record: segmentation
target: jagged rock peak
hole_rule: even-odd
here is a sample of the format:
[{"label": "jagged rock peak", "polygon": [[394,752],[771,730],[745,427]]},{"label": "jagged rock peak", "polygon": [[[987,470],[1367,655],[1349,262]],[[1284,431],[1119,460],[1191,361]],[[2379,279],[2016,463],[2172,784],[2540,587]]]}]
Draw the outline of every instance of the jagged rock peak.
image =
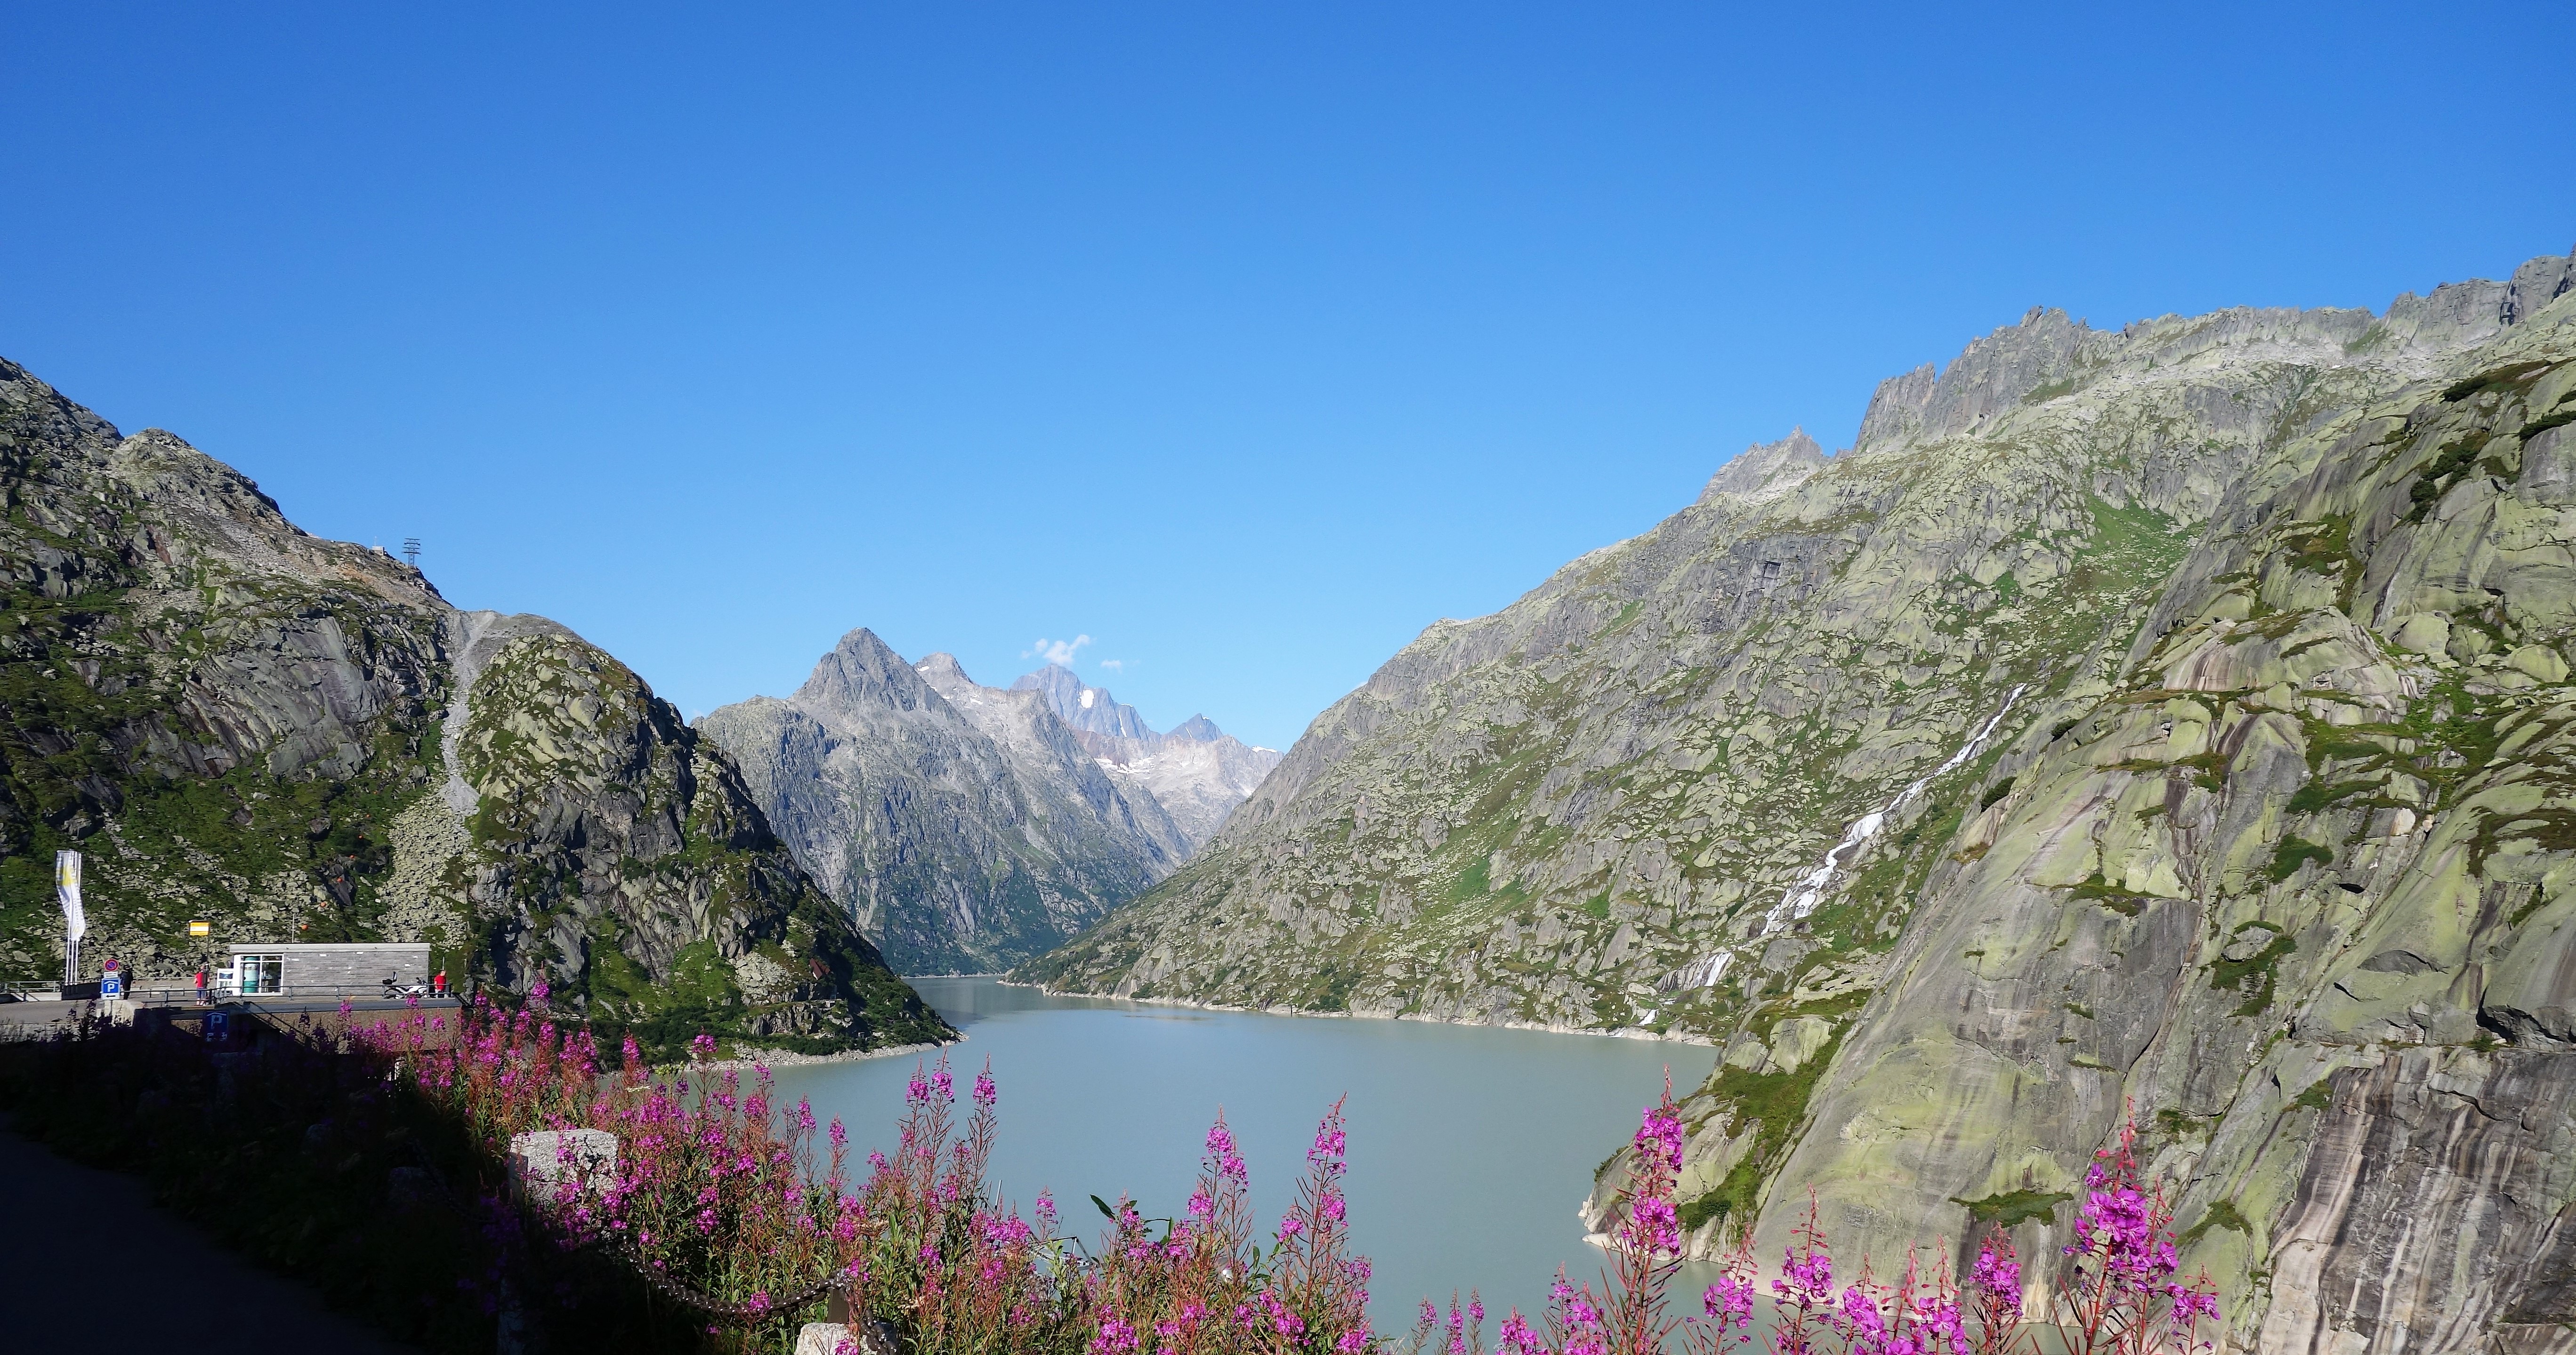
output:
[{"label": "jagged rock peak", "polygon": [[1190,840],[1155,798],[1104,766],[1089,734],[1067,727],[1041,695],[976,685],[950,653],[931,654],[912,665],[863,627],[848,632],[789,703],[756,698],[717,709],[702,720],[707,735],[739,758],[751,793],[797,858],[908,973],[990,972],[1047,949],[1170,872],[1190,851]]},{"label": "jagged rock peak", "polygon": [[1035,690],[1041,692],[1057,716],[1076,729],[1121,738],[1151,741],[1159,737],[1134,708],[1117,703],[1107,689],[1086,685],[1070,669],[1060,664],[1051,663],[1016,680],[1009,690]]},{"label": "jagged rock peak", "polygon": [[1214,742],[1227,737],[1219,727],[1202,714],[1195,714],[1164,735],[1165,738],[1192,742]]},{"label": "jagged rock peak", "polygon": [[2062,310],[2034,307],[2017,323],[1976,339],[1937,376],[1930,364],[1882,382],[1869,403],[1855,446],[1864,449],[1885,443],[1942,437],[1965,431],[1991,415],[2012,407],[2034,391],[2072,371],[2082,340],[2093,332],[2083,322],[2070,320]]},{"label": "jagged rock peak", "polygon": [[975,686],[954,655],[942,651],[927,655],[913,665],[915,671],[924,677],[934,689],[944,689],[953,686]]},{"label": "jagged rock peak", "polygon": [[1727,461],[1709,480],[1698,502],[1705,505],[1723,494],[1755,500],[1784,492],[1827,463],[1823,449],[1799,426],[1788,437],[1769,444],[1754,444]]},{"label": "jagged rock peak", "polygon": [[2324,368],[2371,364],[2417,378],[2429,376],[2447,355],[2489,341],[2576,287],[2576,255],[2535,257],[2500,281],[2477,279],[2440,285],[2427,295],[2401,294],[2378,316],[2364,309],[2236,307],[2197,316],[2165,315],[2100,332],[2054,308],[2032,307],[2019,322],[1972,340],[1944,369],[1929,363],[1879,383],[1861,423],[1854,450],[1864,453],[1923,443],[1976,430],[2017,406],[2051,398],[2116,372],[2134,379],[2153,369],[2188,362],[2234,365],[2257,361],[2289,362]]},{"label": "jagged rock peak", "polygon": [[909,711],[936,697],[913,667],[868,629],[861,626],[845,634],[834,649],[820,659],[812,673],[792,698],[796,703],[846,709],[864,705],[888,705]]}]

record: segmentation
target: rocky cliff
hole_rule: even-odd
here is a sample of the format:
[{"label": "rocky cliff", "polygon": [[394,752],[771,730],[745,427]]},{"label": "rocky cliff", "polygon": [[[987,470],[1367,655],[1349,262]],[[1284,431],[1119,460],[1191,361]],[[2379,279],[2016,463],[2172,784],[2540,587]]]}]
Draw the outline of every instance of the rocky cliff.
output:
[{"label": "rocky cliff", "polygon": [[1770,1257],[1812,1190],[1844,1255],[2010,1224],[2028,1257],[2055,1256],[2089,1155],[2133,1109],[2182,1205],[2188,1255],[2222,1280],[2237,1343],[2276,1351],[2576,1350],[2576,889],[2576,696],[2565,659],[2576,628],[2576,311],[2567,258],[2366,311],[2235,311],[2095,331],[2045,310],[1878,390],[1854,450],[1829,458],[1801,436],[1738,457],[1695,504],[1645,535],[1582,558],[1499,615],[1436,625],[1322,718],[1198,860],[1087,936],[1023,971],[1060,988],[1458,1019],[1641,1027],[1721,1041],[1722,1066],[1689,1100],[1684,1219],[1703,1250],[1746,1231]]},{"label": "rocky cliff", "polygon": [[1167,733],[1156,733],[1133,708],[1117,702],[1107,689],[1088,686],[1063,665],[1050,664],[1013,682],[1012,691],[1037,691],[1091,753],[1120,781],[1153,797],[1171,816],[1193,851],[1204,845],[1282,759],[1279,751],[1246,745],[1226,733],[1202,714],[1195,714]]},{"label": "rocky cliff", "polygon": [[1172,872],[1191,849],[1183,832],[1154,798],[1106,771],[1039,692],[981,688],[947,654],[928,655],[916,669],[863,628],[849,633],[791,698],[755,698],[703,716],[700,727],[744,766],[749,788],[798,857],[907,973],[993,972],[1049,949]]},{"label": "rocky cliff", "polygon": [[[127,437],[14,365],[0,361],[0,591],[0,962],[14,978],[58,976],[61,926],[50,883],[56,848],[85,851],[90,966],[114,955],[144,975],[187,973],[234,941],[426,939],[449,972],[524,992],[543,976],[560,1004],[669,1045],[700,1029],[815,1050],[935,1037],[945,1031],[773,839],[733,768],[617,662],[550,621],[455,612],[418,572],[379,551],[305,535],[248,479],[159,429]],[[212,937],[192,942],[188,921],[210,921]]]}]

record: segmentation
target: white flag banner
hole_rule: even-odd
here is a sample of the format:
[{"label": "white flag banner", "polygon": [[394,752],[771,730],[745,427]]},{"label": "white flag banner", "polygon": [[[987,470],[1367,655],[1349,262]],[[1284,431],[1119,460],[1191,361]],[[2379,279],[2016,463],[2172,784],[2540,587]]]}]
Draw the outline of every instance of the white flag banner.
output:
[{"label": "white flag banner", "polygon": [[85,935],[86,927],[81,898],[82,858],[78,851],[62,850],[57,852],[57,886],[58,898],[66,919],[68,939],[76,942]]}]

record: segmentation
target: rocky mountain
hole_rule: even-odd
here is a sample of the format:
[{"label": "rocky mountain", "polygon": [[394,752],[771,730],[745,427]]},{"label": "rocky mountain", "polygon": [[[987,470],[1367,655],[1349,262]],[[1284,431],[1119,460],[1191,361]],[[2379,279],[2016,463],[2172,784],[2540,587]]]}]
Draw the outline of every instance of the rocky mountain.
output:
[{"label": "rocky mountain", "polygon": [[992,972],[1042,953],[1166,876],[1190,854],[1189,839],[1154,797],[1110,774],[1039,692],[978,687],[945,653],[909,665],[865,628],[850,632],[789,699],[753,698],[703,716],[699,727],[743,766],[749,788],[796,855],[906,973]]},{"label": "rocky mountain", "polygon": [[[0,360],[0,790],[0,963],[14,979],[59,976],[61,923],[50,882],[55,849],[84,850],[89,967],[113,955],[144,975],[186,973],[233,942],[344,939],[428,940],[449,973],[525,994],[542,977],[557,1004],[670,1047],[701,1030],[815,1051],[929,1039],[948,1033],[774,839],[732,765],[617,661],[550,621],[453,610],[419,572],[379,551],[307,536],[246,478],[160,429],[127,436],[14,365]],[[210,921],[212,937],[190,940],[189,921]]]},{"label": "rocky mountain", "polygon": [[1279,751],[1246,745],[1228,735],[1202,714],[1195,714],[1168,733],[1156,734],[1133,708],[1116,702],[1106,689],[1087,686],[1065,666],[1052,663],[1013,682],[1012,691],[1038,691],[1087,749],[1124,783],[1154,797],[1180,826],[1192,852],[1204,845],[1281,760]]},{"label": "rocky mountain", "polygon": [[[2184,1262],[2220,1279],[2234,1347],[2274,1351],[2576,1351],[2576,693],[2567,668],[2576,616],[2576,260],[2537,258],[2509,277],[2400,297],[2385,313],[2242,309],[2097,331],[2046,309],[1877,390],[1854,448],[1829,458],[1801,434],[1730,461],[1697,502],[1644,535],[1583,557],[1494,617],[1437,623],[1320,719],[1196,861],[1089,934],[1021,972],[1063,990],[1702,1036],[1724,1046],[1719,1070],[1688,1098],[1683,1219],[1703,1252],[1745,1234],[1770,1258],[1813,1192],[1838,1251],[1892,1265],[1910,1243],[2009,1225],[2026,1258],[2057,1258],[2089,1158],[2130,1111],[2187,1227]],[[1586,1215],[1606,1226],[1622,1175],[1614,1158]]]}]

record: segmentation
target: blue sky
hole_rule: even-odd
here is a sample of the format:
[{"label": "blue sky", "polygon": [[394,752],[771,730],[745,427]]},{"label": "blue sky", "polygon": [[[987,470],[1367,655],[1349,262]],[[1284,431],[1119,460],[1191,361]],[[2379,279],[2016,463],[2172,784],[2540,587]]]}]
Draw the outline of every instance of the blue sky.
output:
[{"label": "blue sky", "polygon": [[1574,555],[1652,526],[1741,446],[1803,424],[1832,447],[1848,441],[1872,385],[2046,302],[2102,324],[2233,304],[2369,305],[2576,243],[2576,183],[2552,157],[2576,123],[2576,85],[2549,63],[2576,30],[2564,5],[2029,7],[1412,6],[479,7],[26,5],[12,14],[0,122],[13,130],[0,239],[0,351],[124,427],[166,426],[257,478],[309,531],[371,543],[424,538],[424,566],[454,602],[556,616],[625,659],[688,712],[795,686],[842,630],[867,624],[909,657],[946,648],[989,683],[1034,666],[1035,640],[1089,637],[1073,661],[1165,728],[1196,711],[1277,747],[1430,622],[1499,608]]}]

